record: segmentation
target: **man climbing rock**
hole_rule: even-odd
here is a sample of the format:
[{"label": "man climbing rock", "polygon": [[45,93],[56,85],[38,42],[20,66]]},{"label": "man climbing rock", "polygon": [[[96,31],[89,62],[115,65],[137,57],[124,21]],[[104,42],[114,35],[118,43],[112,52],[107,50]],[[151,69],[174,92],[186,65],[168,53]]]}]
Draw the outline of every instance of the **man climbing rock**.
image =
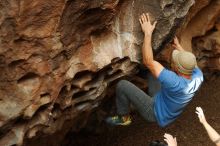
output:
[{"label": "man climbing rock", "polygon": [[132,122],[129,113],[129,107],[131,103],[135,108],[141,115],[144,119],[150,122],[156,122],[162,127],[166,126],[174,121],[182,112],[186,106],[192,99],[195,93],[199,88],[203,80],[203,75],[201,71],[197,66],[196,57],[190,52],[184,51],[176,37],[173,44],[176,49],[172,53],[172,60],[171,66],[172,70],[167,69],[154,59],[153,54],[151,43],[152,34],[155,28],[157,22],[156,21],[151,25],[149,14],[142,14],[139,20],[144,34],[144,38],[142,50],[143,59],[143,63],[149,70],[152,74],[159,82],[161,87],[160,88],[155,95],[151,96],[148,95],[140,89],[130,82],[125,80],[121,80],[116,87],[116,97],[117,115],[106,119],[106,122],[113,125],[128,125]]}]

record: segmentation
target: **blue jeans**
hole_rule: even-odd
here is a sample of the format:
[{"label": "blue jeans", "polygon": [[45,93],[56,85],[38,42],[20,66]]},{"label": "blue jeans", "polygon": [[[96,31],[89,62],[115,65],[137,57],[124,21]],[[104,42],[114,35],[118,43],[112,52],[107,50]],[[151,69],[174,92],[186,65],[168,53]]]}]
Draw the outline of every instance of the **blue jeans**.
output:
[{"label": "blue jeans", "polygon": [[129,108],[131,103],[144,119],[150,122],[155,122],[156,120],[154,112],[154,99],[148,95],[140,89],[130,82],[125,80],[122,80],[117,84],[116,89],[116,99],[117,113],[120,115],[125,115],[129,114]]}]

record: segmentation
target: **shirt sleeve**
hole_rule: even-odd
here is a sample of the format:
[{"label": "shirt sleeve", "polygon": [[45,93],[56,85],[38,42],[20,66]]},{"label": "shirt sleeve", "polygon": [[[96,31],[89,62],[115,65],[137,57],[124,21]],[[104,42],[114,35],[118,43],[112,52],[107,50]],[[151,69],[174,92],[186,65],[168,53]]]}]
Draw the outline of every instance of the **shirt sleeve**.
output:
[{"label": "shirt sleeve", "polygon": [[173,73],[175,72],[169,70],[165,68],[161,71],[161,72],[158,78],[158,79],[160,82],[163,88],[172,88],[176,86],[178,86],[179,82],[180,84],[179,78],[176,73]]},{"label": "shirt sleeve", "polygon": [[195,68],[193,71],[193,77],[195,80],[197,86],[200,86],[204,80],[203,74],[201,70],[199,68]]},{"label": "shirt sleeve", "polygon": [[197,77],[201,78],[202,81],[203,79],[203,74],[201,70],[197,67],[193,70],[193,75],[195,75]]}]

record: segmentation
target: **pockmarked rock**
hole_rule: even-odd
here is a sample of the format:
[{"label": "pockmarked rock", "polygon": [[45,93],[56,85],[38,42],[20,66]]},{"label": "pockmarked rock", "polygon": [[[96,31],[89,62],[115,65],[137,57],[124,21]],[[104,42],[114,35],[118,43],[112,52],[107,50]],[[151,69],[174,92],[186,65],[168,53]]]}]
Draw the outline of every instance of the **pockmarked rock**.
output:
[{"label": "pockmarked rock", "polygon": [[[190,0],[97,0],[24,0],[0,0],[0,7],[0,106],[0,145],[8,146],[15,145],[42,145],[59,146],[68,131],[78,131],[85,126],[92,111],[98,107],[106,96],[109,86],[122,77],[135,75],[139,70],[138,66],[142,63],[141,47],[143,42],[143,35],[138,19],[141,14],[148,12],[152,21],[158,21],[157,25],[153,35],[152,45],[156,57],[166,62],[165,57],[161,57],[161,52],[165,51],[164,46],[171,41],[177,30],[185,36],[183,32],[187,30],[190,32],[190,38],[194,43],[191,48],[196,54],[200,61],[202,68],[208,68],[213,71],[219,71],[219,50],[219,15],[218,2],[204,1],[200,6],[198,1]],[[204,12],[210,13],[209,19],[205,19],[202,34],[195,31],[191,32],[192,28],[197,26],[193,20],[200,22],[199,16]]]}]

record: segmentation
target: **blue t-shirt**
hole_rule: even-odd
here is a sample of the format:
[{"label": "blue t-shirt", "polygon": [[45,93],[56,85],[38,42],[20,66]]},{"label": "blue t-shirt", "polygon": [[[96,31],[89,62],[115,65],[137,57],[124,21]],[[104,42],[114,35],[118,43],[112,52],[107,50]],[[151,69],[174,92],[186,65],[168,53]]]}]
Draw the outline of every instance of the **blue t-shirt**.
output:
[{"label": "blue t-shirt", "polygon": [[158,78],[161,84],[161,90],[155,95],[154,108],[155,114],[158,124],[162,127],[163,127],[169,124],[175,120],[182,112],[185,106],[191,101],[193,96],[200,86],[203,81],[203,75],[200,69],[196,67],[193,71],[192,75],[192,79],[187,79],[183,77],[179,76],[174,72],[164,68],[161,72]]}]

